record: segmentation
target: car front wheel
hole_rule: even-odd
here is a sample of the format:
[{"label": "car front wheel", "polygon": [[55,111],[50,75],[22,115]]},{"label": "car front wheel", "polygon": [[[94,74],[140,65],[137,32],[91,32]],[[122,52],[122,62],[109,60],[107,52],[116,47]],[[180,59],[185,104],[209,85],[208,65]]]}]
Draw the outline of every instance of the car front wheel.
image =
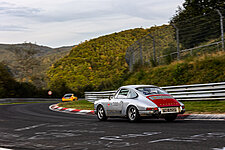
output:
[{"label": "car front wheel", "polygon": [[103,105],[102,107],[101,105],[97,107],[97,116],[100,121],[104,121],[107,120],[107,117],[104,110]]},{"label": "car front wheel", "polygon": [[139,120],[140,118],[139,113],[136,107],[134,106],[130,106],[127,111],[127,116],[130,122],[135,122]]}]

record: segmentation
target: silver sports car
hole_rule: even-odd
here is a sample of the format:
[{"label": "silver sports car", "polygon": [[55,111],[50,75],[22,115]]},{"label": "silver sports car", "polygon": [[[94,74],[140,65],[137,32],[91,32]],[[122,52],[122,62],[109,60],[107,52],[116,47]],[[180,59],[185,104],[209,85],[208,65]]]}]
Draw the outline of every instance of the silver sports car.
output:
[{"label": "silver sports car", "polygon": [[175,99],[165,91],[160,88],[156,86],[150,85],[131,85],[127,86],[123,86],[119,88],[113,97],[109,97],[109,99],[102,99],[95,101],[94,105],[95,113],[100,121],[105,121],[109,117],[127,117],[131,123],[139,120],[140,118],[149,117],[157,118],[162,117],[167,121],[171,121],[175,120],[178,114],[184,114],[185,110],[184,104],[180,102]]}]

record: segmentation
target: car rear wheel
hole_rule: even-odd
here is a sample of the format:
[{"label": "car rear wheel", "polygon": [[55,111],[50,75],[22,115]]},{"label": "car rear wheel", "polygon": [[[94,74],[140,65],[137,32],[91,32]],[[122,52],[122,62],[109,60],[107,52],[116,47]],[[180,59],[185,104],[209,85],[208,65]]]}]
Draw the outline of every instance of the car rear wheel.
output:
[{"label": "car rear wheel", "polygon": [[130,122],[135,122],[139,120],[140,118],[139,113],[136,107],[134,106],[130,106],[127,111],[127,116]]},{"label": "car rear wheel", "polygon": [[97,116],[100,121],[104,121],[107,120],[107,115],[106,117],[105,111],[103,107],[103,105],[102,107],[101,105],[97,107]]},{"label": "car rear wheel", "polygon": [[177,114],[167,114],[169,115],[165,115],[164,119],[169,122],[171,122],[175,120],[177,116]]}]

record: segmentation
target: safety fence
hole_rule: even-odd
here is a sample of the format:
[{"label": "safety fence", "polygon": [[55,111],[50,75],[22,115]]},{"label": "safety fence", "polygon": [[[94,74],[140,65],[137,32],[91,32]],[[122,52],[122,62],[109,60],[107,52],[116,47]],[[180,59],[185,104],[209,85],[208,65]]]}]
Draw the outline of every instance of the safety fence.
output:
[{"label": "safety fence", "polygon": [[172,22],[168,25],[164,25],[160,27],[155,27],[148,29],[149,33],[145,36],[137,41],[127,48],[125,58],[131,72],[136,68],[140,66],[153,66],[153,67],[158,65],[169,64],[173,61],[187,58],[195,56],[199,56],[207,53],[213,53],[219,51],[225,51],[224,44],[224,35],[225,13],[225,9],[218,10],[216,9],[206,14],[189,18],[184,21],[178,22]]},{"label": "safety fence", "polygon": [[[200,84],[186,85],[174,86],[160,87],[165,90],[175,98],[178,100],[183,101],[193,101],[212,100],[225,100],[225,82],[219,82],[221,83],[216,83]],[[109,96],[113,96],[114,95],[116,91],[103,91],[101,92],[85,92],[85,99],[91,102],[93,102],[100,99],[109,98]]]}]

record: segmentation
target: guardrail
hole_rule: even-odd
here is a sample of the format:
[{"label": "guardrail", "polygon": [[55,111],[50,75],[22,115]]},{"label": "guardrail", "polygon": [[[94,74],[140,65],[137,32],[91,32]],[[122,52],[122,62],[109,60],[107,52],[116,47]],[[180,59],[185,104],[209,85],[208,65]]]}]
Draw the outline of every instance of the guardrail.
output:
[{"label": "guardrail", "polygon": [[114,95],[116,91],[103,91],[101,92],[85,92],[85,100],[87,100],[91,102],[93,102],[97,100],[102,99],[109,98],[109,96],[113,96]]},{"label": "guardrail", "polygon": [[[200,84],[186,85],[174,86],[160,87],[165,90],[175,98],[178,100],[183,101],[191,101],[210,100],[225,100],[225,82],[219,82],[221,83],[216,83]],[[100,92],[85,92],[85,99],[91,102],[93,102],[99,99],[108,98],[109,96],[113,96],[116,91],[104,91]]]}]

